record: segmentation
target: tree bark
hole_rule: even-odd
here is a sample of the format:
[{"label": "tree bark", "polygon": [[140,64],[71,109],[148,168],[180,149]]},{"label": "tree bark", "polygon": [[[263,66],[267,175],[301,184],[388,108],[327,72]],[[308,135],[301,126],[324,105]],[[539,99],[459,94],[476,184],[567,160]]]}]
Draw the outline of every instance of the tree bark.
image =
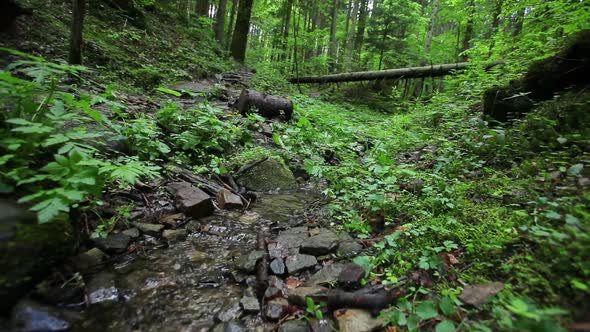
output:
[{"label": "tree bark", "polygon": [[463,53],[461,57],[461,61],[467,61],[469,57],[465,52],[470,48],[471,41],[473,37],[474,27],[473,16],[475,13],[475,5],[474,0],[470,0],[469,5],[468,18],[465,30],[462,46],[462,51]]},{"label": "tree bark", "polygon": [[209,1],[207,0],[197,0],[196,12],[198,16],[203,17],[208,17],[209,11]]},{"label": "tree bark", "polygon": [[73,12],[71,27],[70,45],[69,56],[69,63],[73,65],[82,65],[82,55],[83,33],[83,27],[85,12],[85,0],[72,0],[72,14]]},{"label": "tree bark", "polygon": [[226,37],[226,49],[229,49],[231,44],[234,26],[234,22],[236,14],[238,4],[238,0],[232,0],[232,3],[230,11],[230,19]]},{"label": "tree bark", "polygon": [[355,43],[355,49],[359,58],[361,53],[364,41],[364,37],[366,26],[366,19],[368,7],[368,0],[360,0],[359,6],[358,27]]},{"label": "tree bark", "polygon": [[225,44],[224,43],[225,31],[226,7],[227,9],[227,0],[220,0],[218,10],[217,8],[215,27],[215,34],[216,38],[221,45]]},{"label": "tree bark", "polygon": [[235,27],[232,39],[232,42],[230,52],[232,57],[237,61],[243,63],[245,59],[245,55],[247,46],[248,34],[250,25],[250,21],[253,4],[253,0],[240,0],[239,5]]},{"label": "tree bark", "polygon": [[334,72],[336,68],[337,56],[337,46],[338,48],[336,36],[337,22],[337,18],[339,2],[338,0],[333,0],[332,12],[331,19],[332,20],[331,25],[330,35],[329,58],[329,67],[330,72]]},{"label": "tree bark", "polygon": [[[455,71],[467,69],[469,65],[468,61],[463,63],[443,64],[429,66],[401,68],[378,71],[371,71],[344,73],[319,76],[305,76],[297,78],[290,78],[289,81],[294,84],[313,83],[317,83],[321,84],[325,83],[342,82],[367,81],[371,80],[403,78],[407,79],[412,78],[433,77],[449,75]],[[485,66],[488,69],[505,62],[497,61]]]}]

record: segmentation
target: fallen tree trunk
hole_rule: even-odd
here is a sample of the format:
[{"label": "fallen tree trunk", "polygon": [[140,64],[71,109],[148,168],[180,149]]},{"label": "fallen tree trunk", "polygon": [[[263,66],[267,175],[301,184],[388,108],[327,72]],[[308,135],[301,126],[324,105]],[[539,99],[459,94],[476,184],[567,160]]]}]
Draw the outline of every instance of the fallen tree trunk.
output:
[{"label": "fallen tree trunk", "polygon": [[[467,69],[470,63],[466,62],[434,65],[419,67],[414,67],[391,69],[376,71],[353,72],[318,76],[311,76],[293,77],[288,80],[293,84],[313,83],[317,83],[321,84],[326,83],[363,81],[384,79],[407,78],[418,78],[443,76],[451,74],[455,71]],[[497,61],[485,66],[486,70],[505,62]]]},{"label": "fallen tree trunk", "polygon": [[286,120],[290,120],[293,112],[293,104],[291,100],[281,97],[268,95],[249,89],[242,90],[242,92],[236,105],[237,110],[243,115],[250,111],[252,108],[256,108],[262,116],[269,118],[281,116],[284,116]]}]

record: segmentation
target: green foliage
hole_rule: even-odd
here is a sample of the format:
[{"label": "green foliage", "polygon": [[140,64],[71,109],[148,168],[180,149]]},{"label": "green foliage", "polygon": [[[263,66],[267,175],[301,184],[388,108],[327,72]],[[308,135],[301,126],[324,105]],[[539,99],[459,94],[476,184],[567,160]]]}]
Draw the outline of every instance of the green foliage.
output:
[{"label": "green foliage", "polygon": [[[157,175],[155,168],[133,162],[121,163],[112,163],[102,157],[94,142],[102,134],[88,130],[90,124],[107,125],[108,121],[98,112],[91,108],[92,98],[86,94],[76,98],[58,89],[58,84],[66,75],[77,72],[80,68],[53,64],[42,59],[27,56],[27,60],[14,62],[8,69],[32,77],[32,81],[18,78],[9,71],[1,71],[0,76],[0,93],[4,120],[0,135],[0,146],[4,155],[0,161],[0,187],[3,193],[16,193],[20,197],[19,202],[32,204],[31,210],[36,212],[40,223],[44,223],[66,216],[72,209],[84,204],[92,203],[92,199],[100,196],[106,182],[122,180],[126,184],[134,184],[139,177],[153,177]],[[11,51],[12,54],[24,55]]]}]

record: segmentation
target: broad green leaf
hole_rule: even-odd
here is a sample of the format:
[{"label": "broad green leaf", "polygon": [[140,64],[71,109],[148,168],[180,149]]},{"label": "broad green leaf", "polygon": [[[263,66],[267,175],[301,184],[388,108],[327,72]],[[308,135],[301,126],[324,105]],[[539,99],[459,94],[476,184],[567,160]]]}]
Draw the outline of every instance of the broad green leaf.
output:
[{"label": "broad green leaf", "polygon": [[407,318],[407,326],[410,331],[416,331],[421,320],[419,316],[416,314],[412,314],[408,317]]},{"label": "broad green leaf", "polygon": [[576,176],[580,175],[584,167],[584,165],[582,164],[577,164],[573,165],[567,170],[568,174],[572,176]]},{"label": "broad green leaf", "polygon": [[179,92],[174,90],[163,87],[159,87],[155,89],[166,94],[172,95],[177,97],[181,97],[182,95],[183,94]]},{"label": "broad green leaf", "polygon": [[49,199],[41,202],[30,208],[38,213],[38,219],[41,224],[49,222],[62,213],[67,213],[70,209],[67,203],[62,199],[58,197],[53,197]]},{"label": "broad green leaf", "polygon": [[416,313],[421,319],[425,320],[433,318],[437,316],[438,314],[435,304],[431,301],[425,301],[421,303],[416,307]]},{"label": "broad green leaf", "polygon": [[451,316],[451,315],[455,314],[455,306],[451,298],[447,296],[443,296],[445,297],[442,297],[439,303],[440,308],[443,314],[447,316]]},{"label": "broad green leaf", "polygon": [[435,332],[455,332],[456,330],[455,326],[453,322],[448,320],[444,320],[436,325]]},{"label": "broad green leaf", "polygon": [[353,259],[354,263],[359,265],[360,266],[365,270],[367,276],[372,271],[373,267],[372,261],[372,257],[368,256],[358,256]]}]

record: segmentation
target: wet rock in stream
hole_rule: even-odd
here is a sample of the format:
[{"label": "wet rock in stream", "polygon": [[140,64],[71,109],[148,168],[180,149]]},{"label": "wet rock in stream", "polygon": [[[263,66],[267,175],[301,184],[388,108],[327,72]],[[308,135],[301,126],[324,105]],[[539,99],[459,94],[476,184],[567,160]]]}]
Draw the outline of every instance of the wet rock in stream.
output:
[{"label": "wet rock in stream", "polygon": [[247,331],[244,326],[240,323],[235,321],[230,321],[232,322],[228,322],[216,325],[211,331],[212,332],[243,332]]},{"label": "wet rock in stream", "polygon": [[260,305],[257,298],[252,296],[244,296],[240,301],[240,303],[245,313],[258,313],[260,310]]},{"label": "wet rock in stream", "polygon": [[243,311],[239,302],[234,302],[222,308],[216,315],[215,318],[218,321],[223,322],[227,322],[238,319],[241,317]]},{"label": "wet rock in stream", "polygon": [[308,238],[302,243],[300,251],[303,253],[318,256],[327,254],[335,250],[338,246],[340,238],[334,233],[330,231],[324,230],[320,230],[318,234]]},{"label": "wet rock in stream", "polygon": [[286,315],[287,315],[288,311],[289,304],[287,300],[283,298],[278,298],[272,300],[268,302],[264,308],[264,315],[266,319],[273,321],[277,321]]},{"label": "wet rock in stream", "polygon": [[296,189],[296,183],[292,172],[281,162],[272,158],[267,158],[252,162],[244,166],[238,173],[239,175],[237,179],[238,183],[250,190],[264,192],[280,189],[285,190]]},{"label": "wet rock in stream", "polygon": [[141,234],[140,230],[137,228],[134,227],[123,231],[122,234],[126,235],[133,239],[138,238]]},{"label": "wet rock in stream", "polygon": [[168,191],[175,195],[175,203],[177,208],[186,215],[191,217],[198,218],[210,215],[214,209],[213,203],[211,197],[203,191],[193,186],[187,182],[174,182],[167,185]]},{"label": "wet rock in stream", "polygon": [[186,239],[188,235],[188,231],[185,229],[179,229],[175,230],[165,230],[162,234],[162,238],[168,241],[177,241]]},{"label": "wet rock in stream", "polygon": [[119,291],[115,285],[115,275],[107,272],[101,272],[94,277],[87,285],[87,292],[88,300],[89,304],[98,304],[100,303],[105,304],[117,302],[119,299]]},{"label": "wet rock in stream", "polygon": [[225,209],[239,209],[243,207],[243,204],[241,198],[237,195],[226,189],[221,189],[217,194],[217,200],[220,208]]},{"label": "wet rock in stream", "polygon": [[77,270],[84,273],[91,272],[101,267],[105,260],[106,260],[107,256],[104,252],[97,248],[93,248],[89,250],[80,254],[72,259],[74,265]]},{"label": "wet rock in stream", "polygon": [[284,323],[279,327],[278,332],[305,332],[309,331],[307,322],[302,320],[291,320]]},{"label": "wet rock in stream", "polygon": [[13,310],[13,327],[15,332],[43,332],[66,331],[71,328],[71,322],[67,319],[63,313],[51,307],[44,306],[29,300],[23,300],[17,304]]},{"label": "wet rock in stream", "polygon": [[286,270],[286,267],[284,261],[280,258],[276,258],[272,260],[270,264],[270,269],[272,273],[279,276],[285,274]]},{"label": "wet rock in stream", "polygon": [[253,273],[256,266],[256,262],[266,254],[264,251],[252,251],[246,255],[240,257],[236,262],[236,268],[242,272],[247,273]]},{"label": "wet rock in stream", "polygon": [[139,223],[134,223],[133,225],[143,233],[153,236],[158,236],[163,229],[164,229],[164,225],[159,224]]},{"label": "wet rock in stream", "polygon": [[93,239],[94,244],[99,248],[108,253],[121,253],[126,251],[131,239],[129,236],[122,234],[110,234],[104,238],[97,238]]},{"label": "wet rock in stream", "polygon": [[289,274],[294,274],[300,271],[314,267],[318,263],[316,258],[314,256],[302,254],[295,254],[297,255],[288,256],[285,260],[286,267]]}]

